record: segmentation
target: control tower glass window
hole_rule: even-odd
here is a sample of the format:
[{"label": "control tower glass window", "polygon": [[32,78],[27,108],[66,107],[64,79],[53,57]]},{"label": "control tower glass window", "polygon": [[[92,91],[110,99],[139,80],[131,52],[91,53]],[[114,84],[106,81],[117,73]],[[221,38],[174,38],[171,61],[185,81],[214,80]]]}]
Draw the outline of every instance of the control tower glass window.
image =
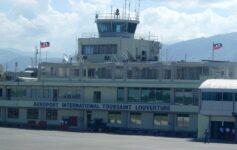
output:
[{"label": "control tower glass window", "polygon": [[98,28],[99,32],[111,32],[111,23],[98,23]]},{"label": "control tower glass window", "polygon": [[113,30],[113,32],[118,32],[118,33],[122,32],[126,32],[126,24],[124,23],[120,23],[116,22],[112,24]]},{"label": "control tower glass window", "polygon": [[128,23],[128,32],[131,33],[135,33],[136,28],[137,24],[133,23]]}]

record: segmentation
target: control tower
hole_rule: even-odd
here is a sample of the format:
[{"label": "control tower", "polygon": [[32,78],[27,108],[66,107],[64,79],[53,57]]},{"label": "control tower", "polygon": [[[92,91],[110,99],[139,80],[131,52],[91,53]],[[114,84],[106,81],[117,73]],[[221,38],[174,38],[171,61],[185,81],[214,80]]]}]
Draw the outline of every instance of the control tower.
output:
[{"label": "control tower", "polygon": [[135,35],[136,29],[139,23],[139,13],[130,13],[122,12],[122,14],[118,8],[114,11],[111,10],[111,13],[105,14],[100,14],[96,13],[95,17],[95,21],[98,30],[98,34],[94,34],[90,36],[90,34],[82,37],[78,39],[78,57],[80,61],[93,63],[114,62],[135,62],[158,61],[159,59],[159,53],[161,46],[160,42],[159,42],[157,37],[153,37],[149,35],[147,36],[141,36]]},{"label": "control tower", "polygon": [[117,10],[113,13],[109,14],[101,14],[103,15],[96,14],[95,19],[95,21],[97,25],[99,36],[100,37],[117,37],[134,38],[134,36],[137,26],[139,23],[139,17],[138,13],[136,13],[130,14],[132,13],[126,14],[121,14],[119,9],[115,9]]}]

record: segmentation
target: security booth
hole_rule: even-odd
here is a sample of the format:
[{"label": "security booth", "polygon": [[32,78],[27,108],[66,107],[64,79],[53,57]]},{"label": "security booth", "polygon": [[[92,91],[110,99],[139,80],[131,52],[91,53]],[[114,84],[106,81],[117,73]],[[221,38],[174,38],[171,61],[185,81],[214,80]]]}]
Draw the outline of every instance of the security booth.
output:
[{"label": "security booth", "polygon": [[236,114],[237,110],[236,108],[237,94],[237,80],[221,79],[210,79],[205,81],[199,86],[200,92],[200,100],[199,113],[200,113],[198,121],[198,136],[199,138],[203,138],[206,128],[209,132],[209,134],[211,139],[215,139],[229,141],[237,141],[237,136],[236,132],[237,128],[237,118]]}]

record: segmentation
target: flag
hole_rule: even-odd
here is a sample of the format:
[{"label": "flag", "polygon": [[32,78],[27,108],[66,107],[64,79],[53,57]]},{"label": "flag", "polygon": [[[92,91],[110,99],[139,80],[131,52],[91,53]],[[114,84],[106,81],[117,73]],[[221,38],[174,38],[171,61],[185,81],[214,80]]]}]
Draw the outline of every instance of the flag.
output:
[{"label": "flag", "polygon": [[222,43],[213,43],[213,50],[215,50],[219,49],[223,47]]},{"label": "flag", "polygon": [[40,48],[46,48],[50,46],[50,42],[40,42]]}]

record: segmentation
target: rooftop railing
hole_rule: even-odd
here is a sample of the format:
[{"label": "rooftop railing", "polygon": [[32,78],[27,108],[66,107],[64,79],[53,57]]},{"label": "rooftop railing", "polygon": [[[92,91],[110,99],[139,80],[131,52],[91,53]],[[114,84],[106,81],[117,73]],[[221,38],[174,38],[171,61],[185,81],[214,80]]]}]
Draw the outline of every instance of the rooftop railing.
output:
[{"label": "rooftop railing", "polygon": [[[147,34],[135,34],[134,39],[143,40],[153,41],[157,41],[158,43],[159,39],[158,36]],[[81,38],[99,38],[99,34],[96,32],[92,32],[90,33],[83,33],[81,34]]]},{"label": "rooftop railing", "polygon": [[119,14],[121,13],[118,14],[114,13],[110,13],[96,14],[95,17],[96,20],[101,19],[113,19],[124,20],[139,21],[139,15],[140,14],[131,12],[127,14],[123,13]]}]

